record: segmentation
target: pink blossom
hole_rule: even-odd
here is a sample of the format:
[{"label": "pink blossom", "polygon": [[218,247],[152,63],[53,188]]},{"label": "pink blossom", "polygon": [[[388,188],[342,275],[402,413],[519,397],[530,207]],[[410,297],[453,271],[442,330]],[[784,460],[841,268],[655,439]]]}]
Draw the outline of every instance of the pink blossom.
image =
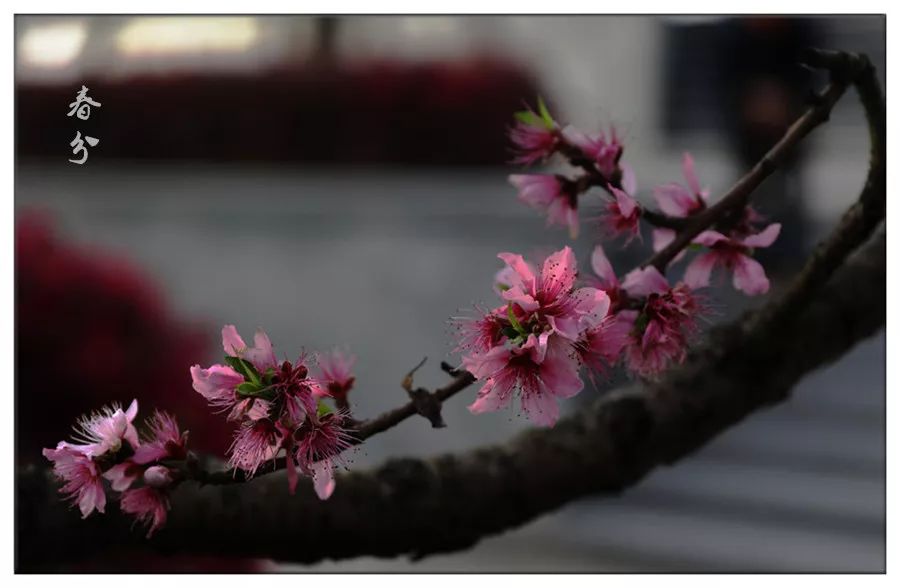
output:
[{"label": "pink blossom", "polygon": [[681,218],[687,217],[697,213],[706,208],[706,202],[708,198],[708,191],[701,188],[695,172],[693,159],[689,153],[685,153],[683,157],[683,171],[687,186],[676,183],[669,183],[656,187],[653,193],[660,210],[669,216]]},{"label": "pink blossom", "polygon": [[169,500],[164,491],[148,486],[143,486],[136,489],[129,490],[123,493],[120,502],[122,512],[134,516],[138,522],[148,525],[147,539],[166,523]]},{"label": "pink blossom", "polygon": [[[545,261],[539,274],[535,274],[531,267],[519,254],[502,253],[497,256],[518,274],[513,286],[502,293],[502,298],[515,305],[509,312],[526,332],[532,332],[550,330],[572,341],[577,340],[579,330],[598,324],[608,314],[609,300],[605,293],[594,288],[574,289],[577,270],[574,254],[569,246],[549,256]],[[537,340],[543,348],[546,344],[546,339],[542,337]]]},{"label": "pink blossom", "polygon": [[616,364],[627,342],[632,325],[628,322],[620,320],[617,315],[611,315],[599,325],[585,331],[582,335],[576,347],[582,362],[592,370],[591,375],[593,379],[593,373],[604,373],[607,368]]},{"label": "pink blossom", "polygon": [[[476,401],[468,407],[473,414],[497,411],[509,406],[514,395],[518,395],[523,410],[534,423],[550,427],[558,420],[559,410],[556,398],[570,398],[582,390],[583,382],[578,374],[579,366],[577,358],[569,353],[566,346],[555,341],[549,344],[540,345],[536,336],[532,333],[521,347],[498,346],[483,354],[464,357],[464,366],[479,380],[486,380],[479,392]],[[543,333],[541,337],[549,337],[549,333]]]},{"label": "pink blossom", "polygon": [[[667,228],[654,228],[652,232],[652,246],[654,251],[657,252],[662,250],[675,240],[677,234],[675,230]],[[682,259],[685,254],[685,250],[681,250],[673,259],[672,264]]]},{"label": "pink blossom", "polygon": [[631,296],[644,297],[654,294],[661,294],[665,292],[669,289],[668,281],[653,265],[641,268],[637,268],[628,273],[623,281],[622,286]]},{"label": "pink blossom", "polygon": [[552,118],[543,103],[539,100],[539,115],[529,108],[516,114],[517,122],[509,131],[509,137],[513,145],[515,156],[511,163],[527,166],[548,158],[556,151],[560,142],[558,125]]},{"label": "pink blossom", "polygon": [[56,449],[43,449],[43,455],[53,463],[53,469],[55,476],[66,483],[60,488],[60,492],[78,506],[84,519],[95,510],[101,513],[105,510],[106,498],[102,482],[100,469],[94,461],[87,455],[66,442],[60,442]]},{"label": "pink blossom", "polygon": [[347,426],[347,418],[343,410],[335,413],[331,412],[322,415],[314,414],[310,415],[294,433],[293,437],[295,445],[294,457],[303,471],[310,472],[313,464],[323,460],[337,460],[341,453],[352,445],[353,437],[351,430]]},{"label": "pink blossom", "polygon": [[322,388],[321,384],[310,379],[305,355],[301,355],[293,365],[285,360],[271,378],[271,386],[276,398],[280,398],[283,402],[283,408],[280,415],[274,415],[282,421],[286,427],[292,430],[301,424],[309,414],[316,412],[316,394],[322,394]]},{"label": "pink blossom", "polygon": [[110,452],[116,453],[121,447],[123,439],[128,441],[132,448],[137,448],[139,444],[138,435],[132,423],[137,414],[138,408],[137,400],[133,400],[128,409],[124,412],[119,405],[114,403],[79,419],[75,427],[75,432],[73,439],[78,442],[69,446],[91,457],[98,457]]},{"label": "pink blossom", "polygon": [[479,314],[474,317],[464,317],[453,319],[457,326],[457,337],[458,343],[454,351],[460,351],[480,353],[488,350],[496,345],[500,344],[504,336],[503,331],[508,325],[507,312],[507,307],[503,306],[490,311],[484,311],[476,307]]},{"label": "pink blossom", "polygon": [[233,442],[229,450],[229,467],[243,470],[248,478],[253,476],[262,464],[269,460],[274,459],[281,447],[281,438],[274,423],[268,419],[261,419],[254,421],[246,421],[237,431]]},{"label": "pink blossom", "polygon": [[467,351],[461,362],[476,378],[484,382],[477,399],[469,408],[474,413],[496,411],[510,404],[513,397],[518,395],[522,408],[534,422],[552,426],[558,416],[557,398],[568,398],[584,388],[578,373],[582,356],[611,356],[615,342],[602,340],[603,326],[610,309],[610,298],[602,289],[591,287],[576,288],[577,265],[571,249],[566,247],[548,256],[538,271],[521,256],[513,253],[502,253],[497,256],[507,264],[501,296],[508,305],[481,314],[480,318],[461,322],[459,350]]},{"label": "pink blossom", "polygon": [[601,217],[601,225],[609,236],[627,235],[626,244],[639,235],[639,222],[641,211],[640,205],[624,191],[610,185],[608,188],[614,196],[607,202],[606,211]]},{"label": "pink blossom", "polygon": [[577,210],[577,195],[571,186],[567,186],[558,176],[547,174],[541,174],[525,175],[516,174],[508,176],[510,183],[518,189],[518,198],[526,204],[547,214],[547,225],[568,226],[571,239],[577,238],[579,230],[579,220]]},{"label": "pink blossom", "polygon": [[708,247],[709,251],[696,257],[686,268],[684,282],[694,289],[709,286],[712,270],[719,265],[733,272],[733,284],[735,288],[749,295],[765,294],[769,288],[769,281],[761,264],[751,257],[753,248],[764,248],[770,246],[777,238],[781,228],[781,224],[775,223],[756,234],[744,237],[728,237],[716,231],[706,231],[694,238],[694,243]]},{"label": "pink blossom", "polygon": [[334,491],[335,483],[333,472],[336,463],[341,462],[340,454],[352,445],[353,437],[351,430],[347,426],[347,416],[342,410],[336,413],[313,414],[293,433],[294,448],[292,454],[289,450],[289,462],[296,461],[302,471],[313,478],[314,488],[320,499],[327,500]]},{"label": "pink blossom", "polygon": [[248,347],[238,333],[234,325],[226,325],[222,330],[223,348],[228,355],[242,358],[251,362],[260,373],[269,368],[275,368],[277,361],[273,347],[266,333],[258,329],[254,336],[254,347]]},{"label": "pink blossom", "polygon": [[198,365],[194,365],[190,369],[194,390],[201,394],[212,406],[219,408],[229,407],[236,402],[235,389],[244,382],[244,377],[229,366],[220,365],[216,364],[208,368],[202,368]]},{"label": "pink blossom", "polygon": [[114,491],[121,492],[128,489],[142,474],[143,468],[132,460],[128,459],[111,467],[102,474],[104,478],[111,482],[111,486]]},{"label": "pink blossom", "polygon": [[352,389],[355,379],[352,369],[356,360],[355,356],[345,354],[340,350],[336,349],[328,353],[317,354],[317,362],[320,374],[319,380],[324,386],[324,391],[339,403],[346,404],[348,392]]},{"label": "pink blossom", "polygon": [[587,283],[605,292],[610,300],[610,312],[616,311],[622,299],[621,284],[602,246],[603,245],[596,245],[591,257],[591,264],[594,275],[587,278]]},{"label": "pink blossom", "polygon": [[654,376],[668,367],[671,363],[683,361],[690,337],[697,331],[697,318],[704,310],[701,302],[686,284],[680,283],[671,289],[663,276],[652,266],[631,271],[623,282],[623,288],[632,296],[646,297],[642,310],[624,310],[618,313],[617,319],[627,326],[629,335],[625,347],[625,358],[630,371],[645,377]]},{"label": "pink blossom", "polygon": [[254,397],[250,397],[239,400],[233,404],[227,418],[228,421],[234,421],[239,422],[245,419],[252,420],[258,420],[270,417],[271,410],[271,403],[262,398]]},{"label": "pink blossom", "polygon": [[619,160],[624,150],[614,128],[611,128],[609,140],[602,131],[594,135],[589,135],[569,126],[562,130],[562,136],[565,141],[578,149],[589,159],[593,161],[598,171],[609,181],[613,181],[615,173],[619,165]]},{"label": "pink blossom", "polygon": [[167,413],[157,410],[147,422],[149,429],[149,434],[145,441],[136,451],[132,459],[138,464],[143,465],[164,459],[184,459],[186,455],[187,432],[181,433],[177,422],[173,416]]}]

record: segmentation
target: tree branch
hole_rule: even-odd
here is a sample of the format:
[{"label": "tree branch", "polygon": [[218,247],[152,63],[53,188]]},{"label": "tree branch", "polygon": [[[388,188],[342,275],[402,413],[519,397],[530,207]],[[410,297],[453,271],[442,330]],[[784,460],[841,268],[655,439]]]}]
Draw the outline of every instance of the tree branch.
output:
[{"label": "tree branch", "polygon": [[[593,406],[557,423],[553,429],[529,430],[506,444],[428,460],[394,459],[373,471],[342,474],[331,500],[319,502],[306,479],[295,497],[285,492],[284,481],[271,476],[242,485],[202,486],[187,483],[175,493],[168,526],[150,541],[129,530],[130,523],[117,512],[83,521],[60,500],[47,469],[33,467],[20,472],[17,481],[17,560],[19,567],[34,567],[45,561],[63,562],[108,549],[155,549],[164,553],[229,555],[306,562],[366,555],[415,557],[467,548],[483,537],[513,528],[587,494],[616,494],[638,481],[658,465],[674,463],[757,409],[782,401],[796,382],[809,371],[836,358],[885,324],[885,232],[881,231],[853,255],[885,216],[884,101],[867,59],[817,51],[810,62],[831,64],[833,79],[820,104],[804,115],[786,136],[802,137],[818,124],[816,108],[827,103],[826,115],[848,81],[855,80],[872,132],[872,161],[859,202],[849,209],[831,236],[820,245],[792,286],[780,298],[735,323],[711,329],[706,345],[693,349],[684,365],[668,373],[661,382],[617,390],[602,397]],[[359,427],[360,441],[390,427],[417,412],[416,399]],[[744,198],[769,173],[765,159],[722,200]],[[440,403],[474,382],[470,374],[458,372],[454,381],[430,394]]]},{"label": "tree branch", "polygon": [[874,333],[884,323],[886,286],[883,232],[850,259],[792,320],[788,331],[768,321],[743,321],[711,330],[709,344],[692,352],[685,365],[655,385],[627,387],[602,396],[592,407],[561,421],[554,428],[529,430],[506,444],[428,460],[393,459],[374,471],[341,474],[335,495],[321,503],[304,480],[295,497],[287,494],[281,477],[271,476],[242,485],[199,487],[185,484],[175,495],[169,525],[150,541],[129,530],[129,523],[116,513],[84,520],[61,502],[45,468],[34,468],[18,475],[19,566],[30,567],[41,561],[63,561],[96,554],[105,547],[151,549],[162,552],[269,558],[303,563],[368,555],[416,557],[463,549],[483,538],[518,526],[587,494],[616,494],[640,480],[657,465],[674,463],[755,410],[785,399],[791,387],[807,372],[840,356],[858,341]]},{"label": "tree branch", "polygon": [[[851,83],[856,84],[868,116],[870,108],[878,109],[878,100],[872,94],[881,95],[874,68],[866,56],[840,52],[809,50],[805,56],[808,66],[830,70],[831,82],[821,93],[815,96],[814,104],[787,130],[785,134],[750,171],[737,182],[719,201],[690,218],[690,222],[681,229],[671,243],[648,259],[642,266],[655,266],[660,272],[664,272],[667,265],[699,234],[731,210],[745,206],[751,194],[762,182],[778,168],[792,148],[818,126],[828,120],[832,109]],[[883,130],[883,97],[881,103],[882,108],[881,121]],[[870,127],[878,124],[869,117]],[[877,149],[877,141],[873,139],[873,151]]]}]

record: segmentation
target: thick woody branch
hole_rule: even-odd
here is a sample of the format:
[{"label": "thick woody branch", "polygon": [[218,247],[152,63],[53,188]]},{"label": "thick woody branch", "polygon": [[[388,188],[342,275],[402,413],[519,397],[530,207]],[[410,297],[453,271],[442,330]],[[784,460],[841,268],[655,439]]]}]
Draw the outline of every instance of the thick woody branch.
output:
[{"label": "thick woody branch", "polygon": [[[859,199],[781,297],[735,323],[711,329],[705,345],[692,351],[685,363],[656,384],[636,385],[604,395],[593,406],[557,423],[554,428],[527,431],[506,444],[427,460],[397,458],[370,472],[355,472],[339,476],[336,493],[327,502],[319,502],[306,479],[293,497],[279,475],[230,486],[211,473],[203,486],[187,482],[175,492],[168,526],[150,541],[129,529],[130,522],[116,512],[83,521],[61,501],[46,468],[32,468],[19,473],[17,489],[18,568],[35,568],[47,560],[58,563],[108,551],[153,549],[165,553],[258,557],[305,563],[365,555],[417,557],[467,548],[482,538],[517,527],[572,500],[591,494],[617,495],[657,467],[677,461],[756,410],[785,400],[794,384],[808,372],[835,359],[885,324],[886,259],[884,230],[869,238],[885,214],[884,101],[868,60],[845,54],[814,52],[809,63],[829,66],[834,80],[819,102],[786,134],[800,138],[821,122],[848,82],[855,80],[872,132],[871,168]],[[405,384],[411,402],[360,425],[356,433],[360,441],[427,410],[417,400],[410,376]],[[722,200],[742,201],[770,170],[766,158]],[[438,404],[473,383],[472,375],[442,365],[456,379],[430,394]],[[773,163],[783,155],[776,144]]]},{"label": "thick woody branch", "polygon": [[709,345],[693,352],[684,366],[655,385],[629,387],[605,395],[590,408],[559,422],[555,428],[530,430],[506,444],[428,460],[394,459],[374,471],[340,475],[337,490],[329,501],[321,502],[304,481],[295,496],[288,496],[282,476],[269,476],[243,485],[198,487],[186,484],[175,496],[168,526],[149,542],[116,513],[84,520],[59,501],[56,489],[43,468],[19,475],[19,520],[28,532],[19,536],[19,563],[26,567],[43,560],[61,561],[99,553],[104,547],[152,549],[165,553],[213,554],[238,557],[267,557],[282,561],[311,562],[368,555],[417,557],[467,548],[482,538],[519,526],[572,500],[591,494],[616,495],[660,465],[673,463],[759,408],[784,400],[792,386],[808,371],[835,359],[883,325],[885,314],[885,255],[883,232],[845,263],[793,319],[788,331],[769,321],[743,321],[711,331]]}]

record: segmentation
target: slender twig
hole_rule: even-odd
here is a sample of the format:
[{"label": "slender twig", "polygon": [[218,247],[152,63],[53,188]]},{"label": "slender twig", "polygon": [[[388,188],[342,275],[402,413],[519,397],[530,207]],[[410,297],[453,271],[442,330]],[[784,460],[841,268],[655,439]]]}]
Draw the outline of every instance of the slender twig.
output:
[{"label": "slender twig", "polygon": [[831,72],[831,82],[816,98],[814,102],[789,128],[784,135],[755,166],[730,189],[718,202],[694,216],[690,220],[669,245],[649,258],[641,267],[653,266],[662,271],[697,235],[736,208],[745,206],[754,190],[781,165],[791,150],[816,127],[828,120],[833,106],[845,92],[849,84],[863,78],[862,74],[871,66],[866,57],[847,53],[812,52],[813,57],[808,60],[810,66],[825,68]]},{"label": "slender twig", "polygon": [[[418,414],[417,401],[413,399],[399,407],[384,413],[374,418],[357,424],[354,429],[350,444],[358,445],[373,436],[392,428],[412,416]],[[185,478],[196,481],[202,484],[219,485],[246,482],[248,478],[242,469],[211,472],[204,469],[196,469],[185,473]],[[448,384],[430,393],[438,403],[442,403],[475,382],[474,376],[466,371],[462,371]],[[279,457],[262,466],[255,475],[257,477],[279,471],[286,468],[286,457]]]},{"label": "slender twig", "polygon": [[666,228],[678,230],[684,229],[689,223],[691,219],[687,218],[673,217],[647,208],[641,207],[641,218],[652,225],[661,228]]}]

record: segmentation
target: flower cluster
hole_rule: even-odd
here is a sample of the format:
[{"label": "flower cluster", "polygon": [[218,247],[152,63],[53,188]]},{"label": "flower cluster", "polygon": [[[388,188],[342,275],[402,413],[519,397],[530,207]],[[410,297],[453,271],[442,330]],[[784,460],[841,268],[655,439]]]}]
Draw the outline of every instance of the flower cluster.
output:
[{"label": "flower cluster", "polygon": [[[770,224],[761,230],[757,228],[765,219],[751,207],[745,206],[735,218],[726,218],[719,230],[708,230],[701,233],[691,241],[695,248],[708,250],[696,257],[686,269],[684,282],[693,288],[702,288],[710,285],[711,273],[715,267],[720,266],[733,272],[733,286],[748,295],[765,294],[769,288],[769,281],[761,264],[752,258],[753,249],[771,246],[780,234],[781,224]],[[661,211],[675,218],[687,218],[705,210],[707,206],[708,191],[701,188],[695,171],[693,158],[685,152],[682,167],[687,186],[675,183],[665,184],[654,189],[654,196]],[[676,231],[666,228],[655,228],[653,234],[654,250],[660,251],[675,239]],[[683,252],[676,259],[681,259]]]},{"label": "flower cluster", "polygon": [[517,393],[522,408],[533,422],[551,426],[558,417],[557,398],[569,398],[582,390],[584,384],[579,376],[579,350],[588,345],[596,352],[609,353],[606,340],[602,335],[610,303],[609,298],[603,291],[592,287],[576,287],[576,259],[571,249],[567,247],[547,257],[539,271],[517,254],[505,253],[498,255],[508,267],[498,275],[501,297],[506,303],[477,317],[460,321],[459,349],[465,351],[463,366],[484,383],[475,402],[469,408],[474,414],[506,408]]},{"label": "flower cluster", "polygon": [[[286,462],[290,492],[295,493],[299,473],[311,477],[318,496],[323,499],[329,498],[335,487],[333,472],[342,452],[352,445],[353,437],[347,410],[347,394],[354,381],[351,371],[352,361],[338,352],[320,356],[321,378],[315,378],[311,375],[306,356],[302,355],[293,363],[286,360],[279,363],[269,338],[263,331],[256,332],[252,346],[247,345],[231,324],[221,330],[226,364],[218,364],[205,368],[195,364],[190,370],[194,389],[206,399],[210,405],[227,414],[227,419],[238,424],[228,455],[230,468],[244,472],[248,478],[253,476],[265,462],[275,459],[283,450]],[[333,411],[322,399],[333,396],[337,408]]]},{"label": "flower cluster", "polygon": [[54,449],[43,449],[43,455],[52,462],[55,475],[64,483],[60,491],[79,507],[83,518],[96,511],[104,514],[107,500],[106,481],[112,491],[120,493],[120,509],[148,526],[148,538],[165,523],[169,506],[168,493],[177,481],[177,474],[165,463],[186,459],[187,432],[181,432],[175,419],[167,413],[156,411],[146,422],[147,432],[141,440],[133,424],[138,410],[137,401],[133,401],[126,411],[117,405],[108,406],[78,420],[72,442],[60,441]]},{"label": "flower cluster", "polygon": [[619,282],[602,248],[599,244],[592,254],[592,265],[598,281],[606,287],[614,301],[612,308],[615,318],[615,332],[624,338],[623,353],[626,366],[631,373],[644,377],[654,377],[673,363],[679,363],[683,360],[692,337],[698,330],[697,320],[707,312],[702,298],[685,283],[679,283],[672,287],[663,275],[653,266],[632,270]]},{"label": "flower cluster", "polygon": [[503,409],[518,395],[523,410],[534,423],[552,426],[559,414],[556,399],[573,397],[584,388],[579,371],[585,366],[589,377],[603,373],[623,358],[630,371],[641,376],[653,376],[684,357],[690,339],[697,329],[697,319],[704,311],[704,306],[688,285],[681,282],[672,287],[654,267],[633,270],[620,282],[602,248],[598,244],[592,256],[594,275],[578,287],[576,259],[569,246],[550,255],[538,271],[519,255],[504,253],[498,255],[507,265],[497,276],[498,290],[505,304],[489,311],[481,311],[473,318],[459,319],[458,350],[463,352],[462,365],[484,384],[470,410],[475,414]]},{"label": "flower cluster", "polygon": [[636,192],[636,181],[633,169],[621,160],[624,147],[615,129],[611,127],[609,137],[604,133],[588,134],[569,126],[563,128],[552,116],[543,101],[538,99],[538,113],[530,109],[515,113],[516,121],[509,134],[516,155],[512,163],[526,166],[545,161],[555,154],[561,154],[573,164],[585,170],[581,177],[574,179],[555,174],[514,174],[509,176],[510,183],[517,189],[520,201],[547,214],[547,224],[568,227],[571,238],[576,239],[579,233],[578,199],[580,194],[592,186],[601,186],[612,195],[602,222],[612,234],[624,233],[632,237],[636,235],[640,210],[630,196]]},{"label": "flower cluster", "polygon": [[[517,122],[510,131],[510,138],[518,155],[512,163],[530,165],[558,154],[582,172],[576,177],[546,173],[509,175],[509,181],[517,190],[520,201],[546,214],[548,225],[568,226],[571,238],[576,239],[579,233],[579,198],[595,186],[607,192],[601,203],[600,228],[608,238],[625,237],[625,245],[640,237],[640,220],[647,216],[637,198],[637,183],[633,169],[622,161],[624,146],[616,131],[591,135],[569,126],[562,127],[552,116],[543,101],[539,100],[538,112],[529,109],[515,114]],[[778,236],[780,224],[772,224],[760,229],[761,216],[748,205],[741,210],[717,220],[716,225],[693,239],[691,248],[705,250],[688,268],[684,282],[692,288],[708,287],[713,268],[720,267],[733,272],[733,286],[749,296],[768,292],[769,281],[763,268],[752,256],[755,249],[770,246]],[[684,221],[708,209],[709,192],[701,187],[692,157],[685,152],[682,165],[685,184],[671,182],[653,188],[653,196],[662,216]],[[656,226],[652,231],[654,251],[660,251],[676,239],[677,231],[669,226]],[[674,261],[680,260],[684,254],[682,250]]]},{"label": "flower cluster", "polygon": [[[576,286],[577,268],[573,252],[567,247],[547,258],[539,272],[520,256],[501,252],[500,256],[507,266],[497,274],[497,291],[505,304],[460,321],[457,351],[462,352],[462,365],[483,384],[470,410],[475,414],[503,409],[518,395],[522,408],[535,423],[552,426],[558,416],[557,398],[569,398],[583,389],[582,367],[590,378],[621,362],[632,375],[652,379],[670,366],[682,362],[708,308],[704,295],[695,291],[709,286],[711,274],[717,266],[733,272],[733,287],[751,296],[767,292],[770,284],[762,266],[752,258],[754,249],[771,245],[781,229],[777,223],[760,229],[761,216],[748,206],[709,219],[710,214],[694,221],[706,229],[691,240],[689,249],[701,251],[687,267],[682,281],[671,284],[664,274],[668,261],[678,262],[687,251],[677,251],[673,257],[655,258],[619,279],[601,245],[596,245],[590,262],[595,273]],[[645,210],[637,200],[637,183],[633,170],[622,161],[624,146],[616,131],[591,135],[558,123],[540,99],[537,112],[530,109],[516,114],[517,123],[509,133],[517,155],[513,163],[530,165],[559,154],[580,174],[572,178],[562,174],[513,174],[509,178],[522,202],[545,213],[549,224],[567,226],[573,240],[579,234],[579,197],[595,186],[605,190],[599,227],[607,238],[625,237],[625,244],[641,237],[641,220],[653,225],[653,250],[662,251],[678,237],[677,231],[708,210],[709,192],[701,187],[692,156],[684,153],[682,165],[685,184],[670,183],[657,186],[652,192],[660,212]]]}]

